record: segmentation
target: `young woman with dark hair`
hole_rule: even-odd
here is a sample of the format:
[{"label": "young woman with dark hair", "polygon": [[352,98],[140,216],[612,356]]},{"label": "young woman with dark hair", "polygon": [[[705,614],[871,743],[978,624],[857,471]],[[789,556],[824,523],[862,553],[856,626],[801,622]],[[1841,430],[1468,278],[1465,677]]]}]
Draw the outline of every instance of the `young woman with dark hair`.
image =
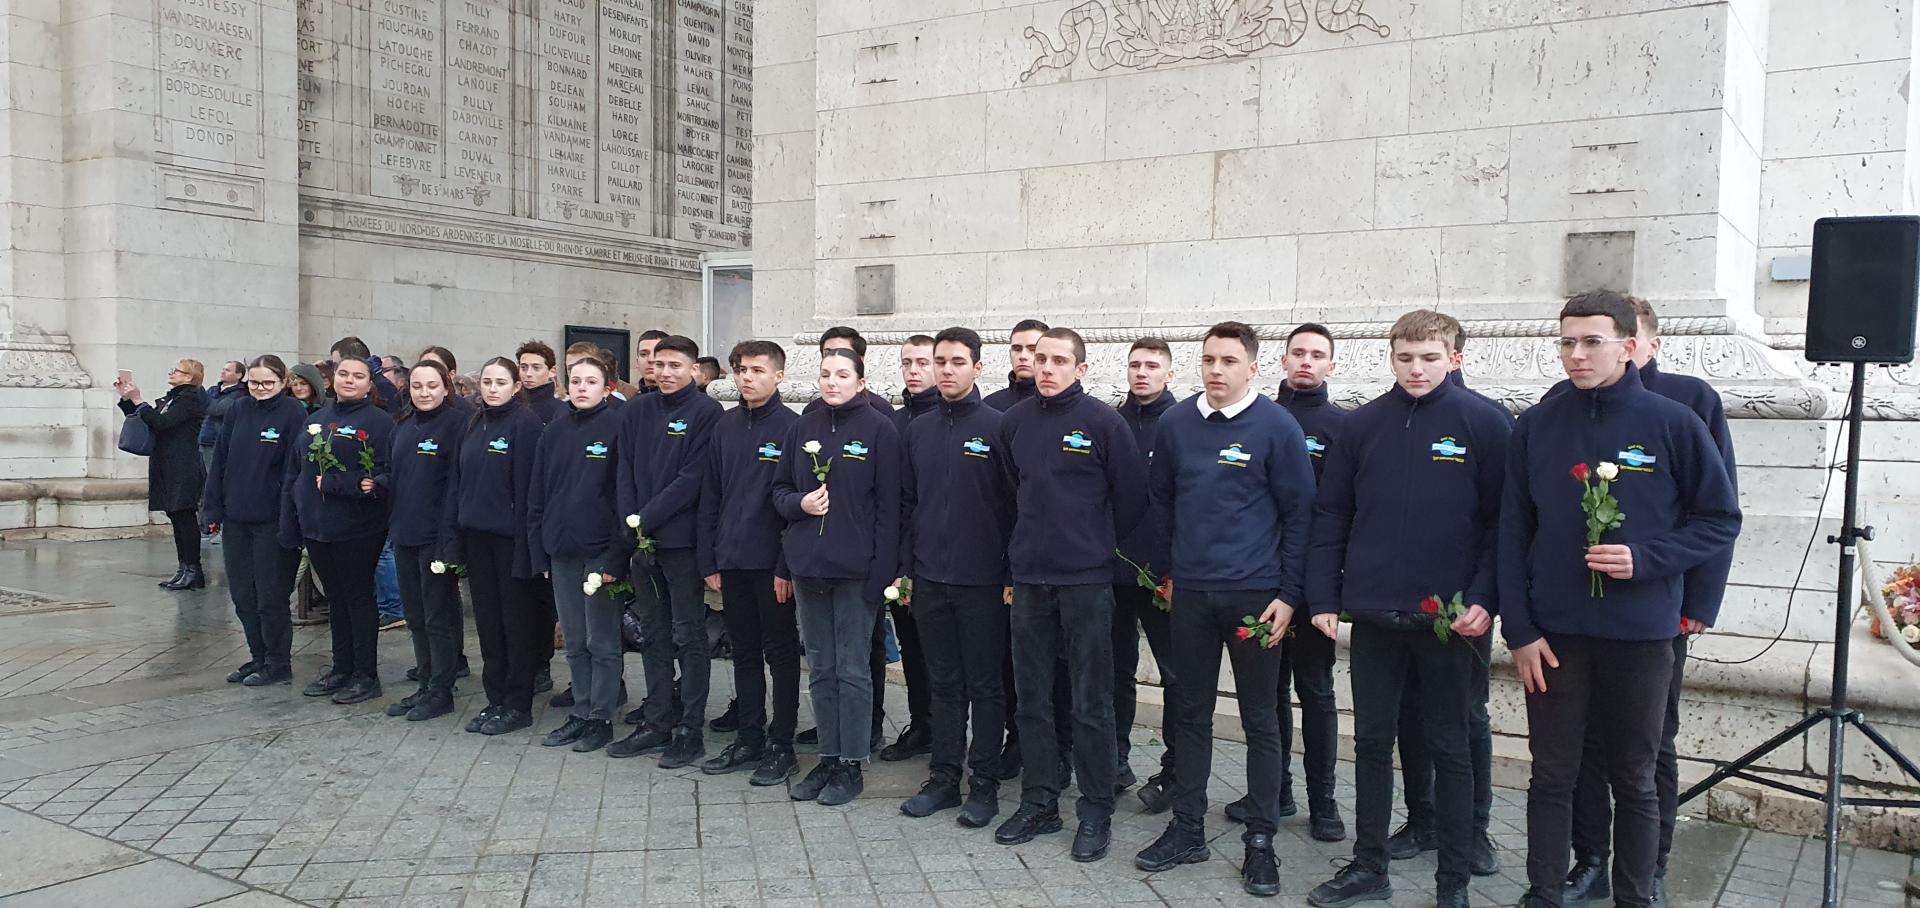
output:
[{"label": "young woman with dark hair", "polygon": [[545,746],[571,745],[577,753],[602,749],[612,738],[611,718],[620,698],[623,657],[620,612],[606,586],[626,579],[635,540],[616,512],[616,492],[620,465],[621,405],[610,397],[613,369],[598,357],[584,357],[568,366],[570,410],[558,416],[543,431],[529,497],[528,527],[538,536],[528,544],[533,569],[547,577],[552,587],[565,640],[566,656],[572,678],[573,703],[567,721],[542,739]]},{"label": "young woman with dark hair", "polygon": [[372,368],[366,359],[346,355],[337,361],[331,376],[335,402],[310,416],[304,426],[300,472],[288,486],[292,504],[282,510],[281,545],[294,549],[304,539],[315,570],[329,594],[333,665],[303,691],[309,697],[329,696],[339,705],[364,702],[382,695],[377,668],[377,612],[373,574],[388,531],[393,419],[372,401]]},{"label": "young woman with dark hair", "polygon": [[247,641],[250,660],[228,675],[226,681],[254,687],[289,682],[292,632],[289,600],[300,555],[298,546],[286,547],[279,536],[288,480],[299,472],[307,409],[285,391],[289,372],[279,357],[267,354],[248,362],[243,374],[247,395],[231,407],[213,446],[211,466],[199,512],[209,533],[221,533],[228,589]]},{"label": "young woman with dark hair", "polygon": [[395,555],[401,599],[415,654],[418,691],[389,705],[386,714],[420,722],[452,712],[452,690],[464,631],[457,575],[442,564],[435,570],[442,548],[451,468],[468,422],[451,400],[451,377],[446,365],[430,357],[413,366],[408,376],[409,405],[396,426],[393,450],[393,509],[389,533]]},{"label": "young woman with dark hair", "polygon": [[466,724],[466,731],[496,736],[530,726],[537,645],[542,635],[551,638],[552,621],[541,622],[538,591],[542,583],[533,569],[530,551],[529,499],[538,445],[544,425],[527,403],[519,385],[519,370],[515,361],[498,356],[483,365],[479,381],[482,407],[469,421],[451,468],[446,491],[447,515],[442,540],[442,560],[465,567],[483,662],[481,676],[487,705]]}]

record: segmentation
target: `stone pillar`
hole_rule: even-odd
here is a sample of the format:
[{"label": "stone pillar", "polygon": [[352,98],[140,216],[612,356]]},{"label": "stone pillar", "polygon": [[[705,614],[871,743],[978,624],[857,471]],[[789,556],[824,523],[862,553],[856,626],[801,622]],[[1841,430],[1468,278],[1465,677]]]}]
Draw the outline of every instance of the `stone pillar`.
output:
[{"label": "stone pillar", "polygon": [[753,332],[759,337],[782,337],[794,331],[814,314],[814,210],[816,0],[786,0],[759,5],[753,43],[754,93],[754,168],[752,212],[755,220]]}]

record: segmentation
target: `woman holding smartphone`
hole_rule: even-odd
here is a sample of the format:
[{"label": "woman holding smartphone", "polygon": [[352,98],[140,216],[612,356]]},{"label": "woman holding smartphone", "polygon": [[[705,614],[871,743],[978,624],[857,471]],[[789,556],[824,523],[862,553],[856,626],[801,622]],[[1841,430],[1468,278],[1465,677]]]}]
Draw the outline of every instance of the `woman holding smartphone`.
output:
[{"label": "woman holding smartphone", "polygon": [[463,635],[458,576],[442,563],[437,573],[433,568],[441,553],[450,470],[460,445],[467,420],[450,401],[451,377],[445,364],[425,358],[412,368],[406,378],[410,404],[396,425],[393,448],[393,508],[389,535],[394,549],[400,596],[416,658],[417,692],[388,706],[387,714],[421,722],[452,712],[452,692]]},{"label": "woman holding smartphone", "polygon": [[167,373],[168,391],[152,404],[144,402],[130,371],[121,370],[113,386],[121,398],[118,405],[123,414],[142,420],[153,433],[153,447],[148,459],[148,509],[165,513],[171,524],[177,559],[176,574],[157,585],[168,590],[204,589],[206,582],[200,554],[200,524],[198,509],[204,486],[205,468],[199,453],[198,439],[209,405],[209,397],[200,386],[205,368],[198,360],[182,359]]},{"label": "woman holding smartphone", "polygon": [[849,349],[823,350],[818,385],[825,406],[801,416],[787,434],[785,449],[789,453],[771,488],[774,507],[789,522],[784,538],[785,559],[792,576],[802,632],[808,646],[809,690],[818,729],[820,763],[792,789],[791,797],[836,807],[857,797],[864,788],[862,765],[872,751],[872,707],[876,684],[868,660],[883,591],[896,575],[899,520],[899,450],[894,423],[867,403],[863,360]]},{"label": "woman holding smartphone", "polygon": [[529,499],[539,440],[545,426],[521,394],[518,363],[498,356],[482,366],[479,381],[482,408],[469,421],[451,468],[446,495],[448,516],[443,541],[444,561],[465,566],[483,662],[481,676],[487,704],[466,726],[467,731],[497,736],[529,726],[539,637],[551,634],[552,621],[542,626],[537,605],[540,580],[534,572],[529,551]]},{"label": "woman holding smartphone", "polygon": [[615,495],[619,468],[620,404],[609,396],[615,374],[611,362],[589,355],[568,367],[569,411],[558,415],[543,431],[529,497],[528,527],[538,536],[529,545],[533,570],[546,575],[554,592],[574,694],[567,721],[544,738],[545,747],[572,745],[574,752],[590,752],[604,747],[612,738],[611,718],[620,698],[623,664],[620,610],[605,586],[627,578],[635,540],[616,512]]},{"label": "woman holding smartphone", "polygon": [[388,532],[393,419],[372,401],[372,369],[365,359],[345,355],[336,362],[332,375],[334,402],[311,415],[304,424],[301,470],[289,487],[291,506],[283,510],[282,545],[295,548],[303,539],[314,567],[329,595],[333,663],[326,673],[305,688],[305,696],[330,696],[334,703],[345,705],[373,700],[382,694],[377,669],[377,613],[373,574]]},{"label": "woman holding smartphone", "polygon": [[300,555],[298,547],[284,546],[279,533],[287,481],[299,472],[307,409],[286,392],[288,369],[279,357],[265,354],[247,364],[244,372],[247,395],[232,405],[215,442],[204,495],[199,511],[209,533],[222,533],[227,585],[248,645],[250,660],[228,675],[226,681],[255,687],[290,682],[292,629],[289,600]]}]

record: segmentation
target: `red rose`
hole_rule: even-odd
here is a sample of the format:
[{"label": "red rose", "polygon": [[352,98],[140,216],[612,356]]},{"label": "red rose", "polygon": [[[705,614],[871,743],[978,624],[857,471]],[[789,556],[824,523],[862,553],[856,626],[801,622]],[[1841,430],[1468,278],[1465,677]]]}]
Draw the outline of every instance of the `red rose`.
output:
[{"label": "red rose", "polygon": [[1430,596],[1421,601],[1420,605],[1421,611],[1428,615],[1435,615],[1439,613],[1442,604],[1438,598]]},{"label": "red rose", "polygon": [[1590,474],[1590,470],[1588,465],[1584,463],[1580,463],[1573,466],[1570,471],[1570,475],[1577,481],[1584,482],[1588,481]]},{"label": "red rose", "polygon": [[338,425],[337,423],[328,423],[328,430],[329,434],[333,433],[337,429]]},{"label": "red rose", "polygon": [[1244,626],[1236,629],[1236,638],[1243,641],[1250,639],[1253,632],[1252,628]]},{"label": "red rose", "polygon": [[356,433],[356,439],[363,442],[368,441],[368,434],[365,430],[361,430]]}]

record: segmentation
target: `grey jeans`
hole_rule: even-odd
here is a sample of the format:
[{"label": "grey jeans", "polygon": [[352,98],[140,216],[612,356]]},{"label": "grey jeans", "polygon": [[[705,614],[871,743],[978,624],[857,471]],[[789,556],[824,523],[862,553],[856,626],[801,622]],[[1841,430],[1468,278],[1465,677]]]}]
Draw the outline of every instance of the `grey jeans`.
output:
[{"label": "grey jeans", "polygon": [[583,590],[586,573],[586,561],[554,557],[550,573],[559,620],[565,640],[565,654],[575,694],[571,715],[589,720],[610,721],[619,699],[623,667],[623,651],[621,631],[621,609],[603,588],[590,597]]},{"label": "grey jeans", "polygon": [[872,637],[879,610],[878,602],[863,601],[863,580],[829,580],[795,577],[794,584],[800,623],[807,648],[809,691],[819,736],[819,753],[824,758],[867,759],[872,749],[874,680],[869,663]]}]

